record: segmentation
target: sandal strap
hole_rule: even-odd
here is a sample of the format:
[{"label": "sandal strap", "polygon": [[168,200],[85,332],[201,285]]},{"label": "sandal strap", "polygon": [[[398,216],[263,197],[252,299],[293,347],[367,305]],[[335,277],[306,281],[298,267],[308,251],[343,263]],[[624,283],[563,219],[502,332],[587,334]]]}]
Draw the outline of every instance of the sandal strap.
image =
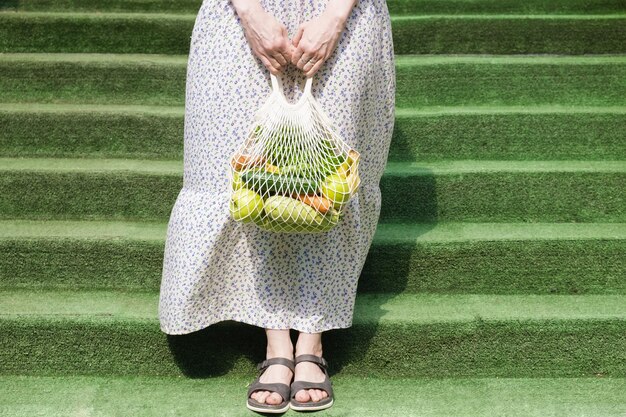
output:
[{"label": "sandal strap", "polygon": [[328,377],[322,382],[315,382],[299,380],[296,380],[291,383],[291,398],[295,398],[297,392],[303,389],[322,389],[326,391],[329,397],[333,397],[332,383]]},{"label": "sandal strap", "polygon": [[308,354],[303,354],[296,357],[295,358],[295,364],[305,361],[313,362],[319,365],[326,371],[328,367],[328,364],[325,358],[317,356],[318,355]]},{"label": "sandal strap", "polygon": [[259,390],[271,391],[278,392],[282,397],[284,402],[289,400],[290,389],[291,389],[289,385],[282,383],[263,383],[257,380],[249,386],[247,396],[249,397],[254,391]]},{"label": "sandal strap", "polygon": [[263,361],[257,364],[257,370],[263,371],[271,365],[275,364],[279,364],[284,365],[288,367],[295,372],[295,364],[293,360],[287,358],[281,357],[273,357],[275,358],[270,358]]}]

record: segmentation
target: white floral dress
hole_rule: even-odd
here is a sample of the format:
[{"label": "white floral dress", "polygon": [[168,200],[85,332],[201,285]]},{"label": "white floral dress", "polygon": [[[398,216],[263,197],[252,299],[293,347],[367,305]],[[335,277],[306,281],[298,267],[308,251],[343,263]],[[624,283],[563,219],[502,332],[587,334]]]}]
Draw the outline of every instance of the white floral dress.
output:
[{"label": "white floral dress", "polygon": [[[385,0],[359,0],[352,10],[335,50],[314,76],[311,92],[333,120],[344,140],[361,154],[359,169],[361,181],[359,190],[348,203],[340,223],[328,232],[317,234],[286,234],[262,230],[252,223],[241,223],[230,218],[228,209],[231,187],[227,173],[230,157],[243,140],[256,111],[271,92],[270,72],[253,53],[246,39],[238,16],[230,0],[204,0],[197,15],[191,37],[187,71],[184,131],[184,162],[183,185],[172,209],[166,236],[158,313],[162,332],[170,334],[184,334],[196,331],[223,320],[233,320],[272,329],[293,329],[310,333],[351,326],[358,280],[379,219],[381,200],[379,183],[385,167],[394,124],[395,86],[395,66],[390,17]],[[327,0],[261,0],[261,6],[287,27],[289,39],[294,37],[299,24],[321,15]],[[290,63],[280,75],[286,97],[292,103],[299,98],[306,80],[304,73]]]}]

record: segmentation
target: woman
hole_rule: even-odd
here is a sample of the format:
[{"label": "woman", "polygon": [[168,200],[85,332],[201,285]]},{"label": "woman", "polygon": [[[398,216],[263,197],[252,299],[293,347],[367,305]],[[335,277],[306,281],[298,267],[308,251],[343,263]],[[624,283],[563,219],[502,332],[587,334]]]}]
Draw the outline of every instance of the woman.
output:
[{"label": "woman", "polygon": [[[159,306],[160,329],[169,334],[187,334],[223,320],[234,320],[265,328],[267,339],[267,361],[259,365],[261,376],[248,390],[248,407],[257,411],[280,412],[292,409],[320,409],[333,405],[332,390],[322,355],[322,331],[351,327],[357,283],[379,219],[381,198],[379,184],[385,165],[394,124],[395,66],[389,14],[384,0],[204,0],[197,16],[191,38],[187,72],[184,136],[184,165],[183,186],[171,212],[167,230]],[[312,93],[333,121],[344,140],[361,154],[359,169],[361,181],[358,191],[344,208],[344,216],[336,227],[325,233],[292,235],[262,230],[254,224],[237,222],[230,218],[228,206],[232,188],[227,174],[231,156],[244,139],[256,111],[265,101],[271,91],[270,72],[281,77],[288,101],[296,102],[307,78],[313,76]],[[289,329],[300,331],[295,350],[295,359]],[[301,382],[319,383],[312,387]]]}]

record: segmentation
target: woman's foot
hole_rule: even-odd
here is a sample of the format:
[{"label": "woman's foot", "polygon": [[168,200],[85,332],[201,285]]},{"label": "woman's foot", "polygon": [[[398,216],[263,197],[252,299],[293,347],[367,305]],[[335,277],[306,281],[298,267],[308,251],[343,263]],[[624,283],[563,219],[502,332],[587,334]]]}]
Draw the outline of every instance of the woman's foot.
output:
[{"label": "woman's foot", "polygon": [[[296,347],[295,357],[304,354],[311,354],[322,357],[321,333],[314,334],[300,333]],[[326,376],[320,366],[312,362],[304,361],[296,364],[295,369],[294,381],[299,380],[314,382],[323,382]],[[311,401],[316,402],[328,397],[328,393],[322,389],[302,389],[295,393],[295,399],[300,402],[306,402]]]},{"label": "woman's foot", "polygon": [[[268,343],[266,354],[266,359],[277,357],[282,357],[293,360],[293,345],[289,336],[289,331],[271,329],[267,329]],[[282,383],[290,385],[294,373],[287,366],[280,364],[272,364],[266,368],[259,381],[263,383]],[[281,403],[283,399],[281,395],[275,391],[257,390],[252,393],[250,397],[261,403],[276,405]],[[289,397],[285,400],[289,401]]]}]

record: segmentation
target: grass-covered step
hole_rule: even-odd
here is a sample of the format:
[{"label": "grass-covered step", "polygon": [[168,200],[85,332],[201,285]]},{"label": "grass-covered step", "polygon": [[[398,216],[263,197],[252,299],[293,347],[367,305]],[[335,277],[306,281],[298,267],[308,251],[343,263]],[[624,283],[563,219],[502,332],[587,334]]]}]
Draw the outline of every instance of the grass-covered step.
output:
[{"label": "grass-covered step", "polygon": [[[187,55],[172,56],[144,54],[66,54],[8,53],[0,55],[0,96],[2,102],[55,103],[89,103],[167,105],[184,105]],[[626,58],[624,64],[626,73]]]},{"label": "grass-covered step", "polygon": [[[564,294],[626,294],[626,224],[576,223],[486,223],[382,224],[378,226],[359,281],[358,292],[421,293]],[[161,279],[166,223],[94,221],[0,221],[0,289],[158,291]]]},{"label": "grass-covered step", "polygon": [[[381,180],[382,201],[381,222],[488,221],[532,221],[625,222],[626,217],[624,184],[626,180],[626,161],[531,161],[445,160],[432,162],[388,162]],[[92,158],[0,158],[0,192],[3,196],[0,206],[0,219],[106,219],[166,220],[181,189],[183,172],[182,161],[139,160]]]},{"label": "grass-covered step", "polygon": [[398,16],[392,19],[393,27],[394,51],[398,54],[596,54],[623,53],[626,49],[626,15],[494,15],[451,15]]},{"label": "grass-covered step", "polygon": [[[626,52],[626,14],[578,15],[538,14],[496,15],[472,14],[451,15],[409,15],[392,17],[394,51],[398,54],[524,54],[539,53],[570,54],[601,54]],[[100,52],[186,54],[188,50],[196,13],[183,14],[173,13],[28,12],[0,11],[0,52]]]},{"label": "grass-covered step", "polygon": [[71,12],[17,12],[5,11],[0,13],[0,52],[100,52],[185,54],[189,52],[191,36],[196,14],[151,13],[93,13]]},{"label": "grass-covered step", "polygon": [[[624,13],[624,4],[622,0],[552,0],[548,2],[544,0],[532,0],[521,2],[514,0],[475,0],[471,1],[461,0],[388,0],[387,4],[390,15],[451,14],[465,14],[469,13],[486,14],[514,13],[519,14],[619,14]],[[47,0],[3,0],[0,4],[0,9],[24,11],[62,11],[141,12],[197,13],[202,3],[201,0]]]},{"label": "grass-covered step", "polygon": [[[55,11],[59,12],[78,11],[107,12],[148,12],[157,13],[161,12],[187,14],[198,12],[202,4],[202,0],[94,0],[2,0],[0,3],[0,10],[27,11]],[[611,13],[612,5],[590,4],[587,9],[592,10],[596,13]],[[581,5],[573,5],[572,10],[582,7]],[[571,6],[565,6],[567,9]]]},{"label": "grass-covered step", "polygon": [[[515,0],[387,0],[388,11],[393,15],[454,14],[551,14],[624,14],[625,9],[623,0],[530,0],[522,2]],[[34,0],[27,0],[34,3]],[[82,0],[91,2],[92,0]]]},{"label": "grass-covered step", "polygon": [[[451,416],[482,417],[493,415],[516,417],[622,417],[626,409],[623,393],[626,389],[626,379],[598,377],[582,378],[399,378],[387,379],[338,375],[331,375],[336,400],[332,408],[323,413],[330,416],[365,417],[447,417]],[[154,417],[166,415],[182,415],[190,417],[206,417],[208,410],[213,410],[210,416],[247,417],[252,414],[245,406],[245,393],[253,378],[222,376],[203,378],[187,378],[144,376],[50,376],[1,375],[0,380],[0,391],[3,397],[3,410],[12,417],[31,417],[36,414],[51,417],[62,417],[84,415],[86,410],[99,417],[115,417],[126,415],[137,417]],[[291,410],[284,415],[297,416],[298,412]]]},{"label": "grass-covered step", "polygon": [[[547,105],[543,106],[485,106],[447,107],[430,110],[426,108],[417,109],[409,108],[397,108],[394,131],[389,153],[389,161],[422,161],[448,159],[541,160],[552,159],[577,160],[626,160],[626,152],[622,132],[626,130],[626,106],[614,107],[570,106]],[[28,135],[23,136],[16,131],[15,136],[21,144],[32,142]],[[24,130],[23,124],[18,126]]]},{"label": "grass-covered step", "polygon": [[575,105],[598,106],[615,105],[624,106],[626,102],[626,56],[587,56],[583,57],[567,56],[427,56],[411,55],[396,59],[396,107],[466,106],[539,105]]},{"label": "grass-covered step", "polygon": [[381,183],[382,197],[381,222],[488,221],[536,221],[617,222],[626,221],[626,194],[624,187],[626,180],[626,161],[505,161],[483,160],[447,160],[432,162],[388,162]]},{"label": "grass-covered step", "polygon": [[[626,106],[626,56],[424,56],[396,56],[396,106],[416,108],[444,106],[511,106],[550,105],[573,106]],[[184,106],[187,55],[118,54],[7,53],[0,55],[0,102],[8,103],[131,104],[177,106]],[[314,95],[318,85],[314,82]],[[268,77],[268,94],[271,85]]]},{"label": "grass-covered step", "polygon": [[[469,106],[429,109],[397,108],[393,135],[389,155],[390,161],[421,161],[449,159],[492,159],[531,160],[535,159],[592,160],[626,160],[626,151],[621,133],[626,129],[626,107],[562,106]],[[33,103],[0,103],[0,157],[90,157],[152,159],[183,159],[184,106],[101,105]]]},{"label": "grass-covered step", "polygon": [[[626,299],[624,295],[473,295],[410,294],[396,295],[382,293],[357,295],[353,324],[348,329],[335,329],[325,335],[325,353],[334,360],[330,366],[333,374],[378,377],[588,377],[596,376],[626,377]],[[53,291],[1,291],[0,299],[0,374],[63,375],[79,374],[100,375],[254,375],[254,356],[264,354],[263,328],[226,320],[187,335],[167,336],[160,331],[157,315],[158,293],[142,293]]]},{"label": "grass-covered step", "polygon": [[183,159],[184,119],[184,107],[125,105],[46,104],[0,103],[0,125],[4,127],[0,133],[0,156],[25,157],[91,157],[149,159]]}]

